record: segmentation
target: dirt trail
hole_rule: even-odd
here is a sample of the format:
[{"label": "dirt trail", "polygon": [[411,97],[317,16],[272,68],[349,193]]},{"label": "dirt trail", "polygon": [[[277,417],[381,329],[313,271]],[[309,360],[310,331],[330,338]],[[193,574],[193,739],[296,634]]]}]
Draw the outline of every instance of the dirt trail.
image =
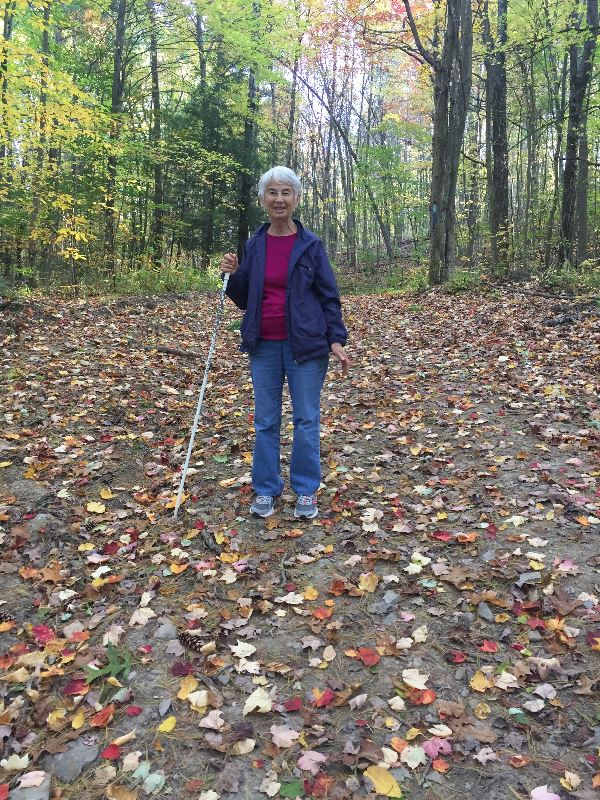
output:
[{"label": "dirt trail", "polygon": [[[11,789],[30,770],[46,770],[50,797],[74,799],[308,797],[349,798],[395,795],[397,782],[406,798],[529,798],[533,788],[546,785],[561,797],[593,798],[600,742],[598,585],[600,514],[599,432],[600,315],[594,305],[564,311],[559,301],[507,294],[453,298],[432,294],[425,298],[359,297],[344,300],[354,367],[346,383],[331,368],[323,394],[323,483],[319,520],[300,523],[293,518],[293,497],[285,492],[276,515],[266,522],[249,519],[252,396],[244,357],[237,350],[236,311],[228,307],[198,435],[181,520],[172,520],[172,505],[204,363],[179,351],[207,353],[215,296],[26,306],[6,314],[3,328],[0,484],[1,589],[0,658],[5,684],[0,743]],[[282,436],[283,455],[290,454],[289,403]]]}]

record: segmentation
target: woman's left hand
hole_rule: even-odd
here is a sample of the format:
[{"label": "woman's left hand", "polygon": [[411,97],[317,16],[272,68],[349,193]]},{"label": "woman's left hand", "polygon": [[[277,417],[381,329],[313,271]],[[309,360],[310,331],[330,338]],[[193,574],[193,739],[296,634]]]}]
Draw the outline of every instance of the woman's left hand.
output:
[{"label": "woman's left hand", "polygon": [[342,369],[342,373],[343,377],[348,377],[350,361],[347,355],[343,346],[339,343],[333,343],[331,346],[331,353],[340,361]]}]

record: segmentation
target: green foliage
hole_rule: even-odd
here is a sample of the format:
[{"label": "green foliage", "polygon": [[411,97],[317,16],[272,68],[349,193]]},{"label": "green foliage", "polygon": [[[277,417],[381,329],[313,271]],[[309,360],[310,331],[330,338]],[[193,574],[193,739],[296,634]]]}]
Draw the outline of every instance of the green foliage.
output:
[{"label": "green foliage", "polygon": [[109,677],[118,678],[120,674],[125,680],[128,676],[132,666],[129,652],[126,650],[121,651],[109,642],[107,649],[107,655],[108,659],[106,665],[100,668],[85,666],[86,677],[88,684],[101,677]]},{"label": "green foliage", "polygon": [[600,292],[600,262],[592,259],[581,263],[577,269],[566,263],[559,268],[545,272],[541,279],[542,285],[549,291],[571,294],[582,294]]},{"label": "green foliage", "polygon": [[146,267],[120,273],[117,277],[116,290],[118,294],[161,294],[166,292],[183,293],[191,291],[200,291],[213,290],[219,287],[220,281],[216,275],[204,273],[199,273],[190,267],[180,266],[172,266],[158,270]]},{"label": "green foliage", "polygon": [[442,289],[444,293],[453,295],[472,291],[481,287],[482,279],[482,275],[478,273],[463,271],[458,270],[454,273],[449,281],[443,285]]},{"label": "green foliage", "polygon": [[429,281],[427,273],[424,269],[417,269],[409,272],[407,276],[407,279],[402,288],[404,293],[409,293],[422,294],[429,289]]}]

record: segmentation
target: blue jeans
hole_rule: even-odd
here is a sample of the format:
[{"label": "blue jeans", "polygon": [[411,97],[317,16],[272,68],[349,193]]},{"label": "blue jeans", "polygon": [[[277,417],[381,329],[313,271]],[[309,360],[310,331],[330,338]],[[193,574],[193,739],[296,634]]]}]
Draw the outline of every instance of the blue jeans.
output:
[{"label": "blue jeans", "polygon": [[257,495],[279,496],[285,487],[281,476],[280,459],[280,431],[282,415],[282,396],[284,380],[287,378],[292,403],[294,432],[290,468],[290,480],[293,491],[300,495],[311,495],[318,490],[321,479],[320,452],[320,395],[327,369],[329,359],[327,355],[298,364],[294,362],[291,346],[288,340],[279,341],[260,339],[256,351],[250,358],[251,371],[255,400],[254,422],[256,435],[252,471],[252,486]]}]

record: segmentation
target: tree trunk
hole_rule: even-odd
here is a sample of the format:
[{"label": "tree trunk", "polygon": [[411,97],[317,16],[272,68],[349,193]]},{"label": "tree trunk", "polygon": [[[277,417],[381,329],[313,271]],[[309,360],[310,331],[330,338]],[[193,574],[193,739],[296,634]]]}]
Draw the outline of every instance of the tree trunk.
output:
[{"label": "tree trunk", "polygon": [[487,53],[485,58],[486,72],[486,103],[490,111],[491,128],[486,132],[491,142],[491,191],[489,199],[489,218],[491,238],[492,268],[495,274],[502,274],[507,270],[509,257],[509,239],[508,235],[509,219],[508,147],[507,128],[507,82],[505,60],[505,48],[507,40],[507,0],[497,0],[497,42],[491,36],[487,5],[484,23],[484,36],[487,47]]},{"label": "tree trunk", "polygon": [[[251,65],[248,72],[247,110],[244,123],[244,133],[243,150],[241,162],[240,189],[240,208],[238,222],[238,243],[237,247],[238,257],[241,262],[244,247],[249,235],[250,218],[252,203],[251,191],[257,158],[257,147],[256,118],[258,107],[256,80],[254,69]],[[253,0],[251,9],[253,27],[256,31],[260,19],[261,9],[259,0]]]},{"label": "tree trunk", "polygon": [[[591,75],[593,54],[597,37],[598,15],[598,0],[587,0],[587,22],[588,28],[582,49],[575,43],[570,45],[569,50],[570,84],[564,173],[563,174],[561,220],[561,240],[559,248],[559,263],[575,264],[575,212],[578,163],[578,151],[580,139],[585,131],[585,122],[584,103]],[[580,30],[580,20],[578,15],[574,20],[573,30]]]},{"label": "tree trunk", "polygon": [[287,142],[286,165],[294,170],[297,168],[297,159],[294,150],[294,137],[296,117],[297,78],[299,66],[299,61],[298,56],[295,56],[292,74],[292,81],[290,89],[290,107],[287,132]]},{"label": "tree trunk", "polygon": [[561,158],[564,128],[564,122],[566,102],[566,78],[568,62],[568,58],[565,54],[559,76],[557,64],[553,62],[554,76],[550,88],[551,108],[555,120],[556,136],[556,142],[553,154],[553,190],[552,199],[546,232],[545,242],[544,265],[545,269],[549,269],[553,247],[554,226],[559,203],[561,175]]},{"label": "tree trunk", "polygon": [[152,253],[152,258],[155,268],[160,269],[162,260],[163,235],[164,227],[164,213],[163,209],[164,197],[161,143],[161,115],[157,36],[156,32],[157,26],[156,13],[153,0],[148,0],[147,10],[150,27],[150,59],[152,110],[152,122],[150,130],[150,140],[154,165],[154,193],[150,240],[150,246]]},{"label": "tree trunk", "polygon": [[[432,149],[432,173],[430,193],[430,247],[429,280],[431,285],[439,285],[449,280],[455,267],[456,259],[456,247],[455,232],[456,220],[455,201],[459,162],[471,89],[472,41],[472,16],[470,0],[447,0],[447,20],[441,57],[432,59],[434,67],[433,84],[433,95],[434,103]],[[406,7],[409,0],[404,0]]]},{"label": "tree trunk", "polygon": [[115,245],[116,224],[115,201],[117,162],[116,148],[119,137],[120,118],[123,108],[124,77],[123,70],[123,56],[125,39],[126,17],[126,0],[116,0],[116,10],[117,16],[113,60],[111,98],[110,151],[107,163],[107,173],[105,207],[105,270],[114,289],[116,280],[116,260]]},{"label": "tree trunk", "polygon": [[244,124],[244,146],[242,168],[240,178],[240,208],[238,222],[238,242],[237,251],[241,262],[244,247],[249,235],[250,210],[252,203],[251,191],[254,173],[256,140],[256,124],[255,119],[257,108],[255,75],[251,68],[248,74],[247,112]]},{"label": "tree trunk", "polygon": [[[0,40],[0,190],[8,189],[12,181],[11,146],[12,135],[9,124],[8,75],[8,44],[12,37],[16,2],[9,2],[4,6],[2,38]],[[10,278],[12,270],[10,248],[10,236],[5,239],[3,235],[0,239],[0,261],[2,265],[2,276]]]},{"label": "tree trunk", "polygon": [[3,35],[0,41],[0,162],[0,176],[8,178],[10,171],[9,165],[3,164],[10,150],[10,136],[8,117],[8,44],[12,38],[14,23],[14,14],[16,6],[16,0],[4,5],[3,24]]},{"label": "tree trunk", "polygon": [[589,174],[589,158],[588,139],[586,127],[586,123],[584,122],[579,145],[576,198],[577,239],[576,260],[577,265],[580,266],[588,257],[588,196]]}]

